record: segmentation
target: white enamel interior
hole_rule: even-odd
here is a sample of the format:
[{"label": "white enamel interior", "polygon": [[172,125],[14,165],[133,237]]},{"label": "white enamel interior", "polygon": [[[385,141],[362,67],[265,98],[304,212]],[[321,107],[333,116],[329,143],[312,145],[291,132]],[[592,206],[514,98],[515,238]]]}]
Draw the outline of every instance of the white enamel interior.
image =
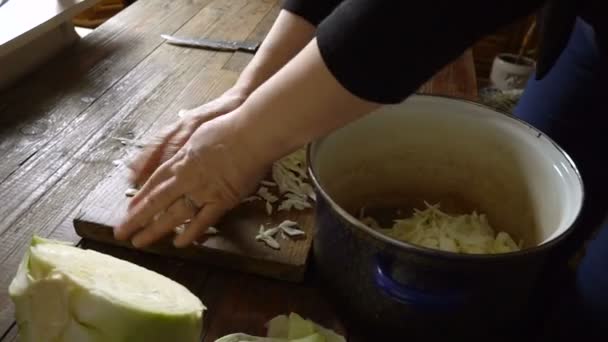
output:
[{"label": "white enamel interior", "polygon": [[568,157],[548,137],[522,122],[473,103],[454,99],[430,96],[412,96],[402,104],[384,107],[314,143],[312,149],[312,167],[322,188],[340,206],[348,209],[352,203],[361,203],[371,199],[376,202],[391,198],[411,197],[420,200],[449,202],[453,200],[467,203],[466,210],[474,210],[487,214],[491,225],[498,230],[504,230],[523,240],[526,247],[539,245],[560,236],[573,224],[582,206],[583,188],[578,172]]}]

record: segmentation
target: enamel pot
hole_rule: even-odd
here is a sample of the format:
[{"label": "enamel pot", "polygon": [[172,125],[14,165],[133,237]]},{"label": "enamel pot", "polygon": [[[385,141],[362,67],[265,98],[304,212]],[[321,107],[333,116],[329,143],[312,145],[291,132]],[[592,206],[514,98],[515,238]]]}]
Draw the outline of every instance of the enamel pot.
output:
[{"label": "enamel pot", "polygon": [[[577,168],[565,152],[543,133],[521,121],[473,102],[437,96],[413,95],[401,104],[386,106],[310,144],[308,148],[309,171],[314,184],[317,197],[316,217],[317,231],[314,242],[315,265],[334,295],[352,315],[373,332],[401,336],[405,340],[507,336],[525,316],[532,292],[548,254],[560,245],[574,226],[583,203],[583,185]],[[424,202],[441,203],[446,210],[485,213],[495,231],[506,231],[518,240],[523,238],[524,248],[520,251],[501,254],[459,254],[430,249],[393,239],[365,225],[357,217],[361,207],[412,209]]]}]

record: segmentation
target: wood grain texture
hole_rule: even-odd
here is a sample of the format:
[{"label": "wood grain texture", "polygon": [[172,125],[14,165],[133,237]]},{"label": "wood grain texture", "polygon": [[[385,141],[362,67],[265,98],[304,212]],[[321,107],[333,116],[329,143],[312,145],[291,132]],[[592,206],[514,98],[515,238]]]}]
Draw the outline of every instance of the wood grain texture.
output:
[{"label": "wood grain texture", "polygon": [[[202,244],[179,249],[172,246],[172,236],[144,250],[153,253],[198,261],[241,271],[292,281],[300,281],[303,277],[313,235],[313,219],[311,210],[300,212],[281,212],[268,216],[261,202],[243,204],[225,215],[224,219],[217,226],[221,233],[208,237]],[[118,241],[113,238],[112,227],[117,226],[126,211],[128,200],[124,193],[129,186],[125,177],[126,169],[118,168],[95,189],[82,206],[81,213],[74,219],[74,225],[78,234],[83,237],[103,242],[132,248],[131,243]],[[271,248],[254,239],[261,224],[267,228],[276,226],[286,219],[296,221],[307,234],[304,239],[295,240],[278,238],[281,248],[277,250]]]},{"label": "wood grain texture", "polygon": [[35,37],[24,45],[4,54],[0,53],[0,91],[6,88],[22,77],[38,67],[66,48],[76,43],[80,38],[75,30],[73,25],[68,21],[51,29],[39,36]]},{"label": "wood grain texture", "polygon": [[[15,230],[15,223],[35,203],[39,202],[44,193],[55,187],[70,172],[77,172],[79,166],[98,164],[105,150],[111,151],[115,144],[103,145],[107,129],[121,129],[120,120],[132,113],[134,107],[145,109],[147,104],[153,106],[159,100],[152,95],[163,95],[161,85],[167,85],[163,81],[167,78],[169,73],[159,74],[156,69],[142,72],[142,68],[135,68],[130,74],[118,83],[116,92],[103,95],[98,103],[93,104],[78,116],[76,122],[58,112],[69,112],[75,106],[68,106],[62,99],[57,101],[56,108],[50,110],[44,121],[31,125],[20,125],[18,132],[25,132],[29,134],[2,134],[2,149],[6,162],[0,168],[14,166],[0,185],[0,194],[6,199],[1,213],[4,220],[0,223],[0,236],[8,235],[15,246],[23,245],[37,227],[23,230],[23,235],[8,234]],[[31,140],[39,142],[48,137],[37,137],[38,133],[43,135],[52,126],[63,126],[62,130],[30,155],[26,157],[21,154],[30,154],[31,144],[22,144],[22,138],[31,133]],[[6,253],[12,252],[10,248],[2,251],[0,258],[6,266]],[[64,95],[68,98],[78,97],[84,95],[78,91]],[[191,17],[179,17],[181,22],[171,24],[179,27]],[[133,58],[144,58],[148,55],[141,55],[135,48]],[[30,102],[22,100],[21,105],[27,108]],[[86,190],[95,184],[82,184]],[[95,176],[96,170],[89,169],[89,173]],[[75,187],[70,190],[77,192],[80,188]],[[33,81],[32,88],[36,87],[37,82]],[[179,8],[170,8],[179,12]],[[69,82],[66,87],[71,90]],[[142,60],[132,63],[136,65]],[[4,113],[2,118],[10,114]],[[87,54],[83,52],[86,59]]]},{"label": "wood grain texture", "polygon": [[[262,42],[271,28],[281,9],[280,4],[276,4],[272,9],[260,22],[251,34],[247,37],[247,41],[258,42]],[[253,57],[253,54],[244,52],[237,51],[232,55],[228,61],[223,67],[223,69],[239,72],[243,70]]]},{"label": "wood grain texture", "polygon": [[0,146],[4,159],[0,167],[0,182],[7,178],[44,147],[61,135],[66,128],[77,126],[84,118],[80,115],[144,59],[163,42],[159,35],[163,33],[176,31],[210,1],[208,0],[195,0],[193,1],[139,1],[133,5],[133,11],[124,11],[101,27],[94,31],[72,48],[68,49],[29,77],[0,95],[0,133],[2,137]]},{"label": "wood grain texture", "polygon": [[420,93],[440,95],[467,99],[473,101],[477,100],[477,85],[475,72],[475,68],[471,51],[467,50],[464,54],[438,72],[435,76],[424,84],[418,91]]}]

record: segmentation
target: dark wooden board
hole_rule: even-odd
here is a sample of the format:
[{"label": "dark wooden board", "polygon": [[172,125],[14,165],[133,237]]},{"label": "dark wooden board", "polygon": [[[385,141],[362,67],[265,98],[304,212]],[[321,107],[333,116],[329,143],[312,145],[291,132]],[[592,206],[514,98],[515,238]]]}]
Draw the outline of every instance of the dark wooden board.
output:
[{"label": "dark wooden board", "polygon": [[[311,210],[304,211],[276,212],[269,217],[261,201],[244,204],[229,212],[217,226],[219,234],[210,236],[200,245],[176,249],[172,244],[172,237],[143,250],[148,252],[198,261],[235,270],[291,281],[300,281],[304,274],[313,235],[313,216]],[[91,194],[82,205],[81,211],[74,220],[74,225],[78,234],[82,237],[111,244],[132,248],[131,243],[114,240],[112,227],[116,226],[125,213],[129,200],[124,194],[129,185],[126,177],[127,167],[117,167]],[[298,222],[300,227],[307,232],[306,238],[295,240],[276,237],[280,244],[280,249],[276,250],[255,239],[261,224],[269,228],[277,225],[286,219]]]}]

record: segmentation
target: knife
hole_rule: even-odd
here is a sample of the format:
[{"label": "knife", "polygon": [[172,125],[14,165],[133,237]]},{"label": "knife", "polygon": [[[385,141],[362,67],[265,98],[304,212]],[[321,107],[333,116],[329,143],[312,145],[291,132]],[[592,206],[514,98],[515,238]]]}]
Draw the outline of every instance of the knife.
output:
[{"label": "knife", "polygon": [[232,52],[237,51],[241,51],[251,53],[255,53],[260,46],[260,42],[233,41],[223,40],[214,40],[203,38],[191,38],[179,37],[163,34],[160,36],[168,41],[167,42],[174,45],[201,48],[218,51],[228,51]]}]

